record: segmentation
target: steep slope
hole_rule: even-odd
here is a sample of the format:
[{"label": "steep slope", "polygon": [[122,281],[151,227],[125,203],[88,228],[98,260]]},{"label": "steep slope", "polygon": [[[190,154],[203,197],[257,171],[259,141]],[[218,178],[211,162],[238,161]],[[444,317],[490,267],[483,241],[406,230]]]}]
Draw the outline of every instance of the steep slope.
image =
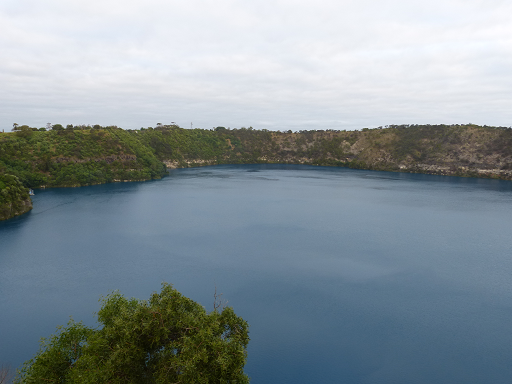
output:
[{"label": "steep slope", "polygon": [[[363,169],[493,178],[512,180],[512,128],[462,125],[407,125],[352,131],[317,130],[294,132],[278,132],[250,128],[228,129],[221,127],[212,130],[198,129],[185,129],[173,125],[137,130],[125,130],[115,127],[78,127],[48,131],[41,131],[25,126],[15,133],[0,133],[0,175],[15,175],[25,188],[79,186],[121,181],[136,181],[162,178],[167,168],[222,164],[277,163],[339,166]],[[22,212],[21,206],[15,209],[5,199],[0,202],[1,212]]]},{"label": "steep slope", "polygon": [[0,134],[0,169],[4,169],[6,173],[17,175],[25,186],[33,188],[44,186],[53,187],[64,187],[88,185],[127,180],[146,180],[154,178],[159,178],[165,173],[165,167],[155,156],[153,150],[140,142],[135,135],[130,135],[124,130],[112,128],[112,129],[66,130],[44,132],[32,130],[28,136],[23,132]]},{"label": "steep slope", "polygon": [[5,220],[27,212],[32,209],[32,203],[27,188],[25,188],[16,176],[4,174],[0,174],[0,220]]},{"label": "steep slope", "polygon": [[284,163],[341,166],[354,168],[476,177],[488,177],[512,180],[512,129],[501,127],[484,127],[473,125],[415,125],[413,126],[390,126],[386,128],[366,129],[359,131],[327,131],[275,132],[242,128],[230,130],[219,127],[216,131],[200,130],[189,130],[173,127],[141,131],[142,140],[155,150],[155,155],[169,167],[178,167],[228,163]]}]

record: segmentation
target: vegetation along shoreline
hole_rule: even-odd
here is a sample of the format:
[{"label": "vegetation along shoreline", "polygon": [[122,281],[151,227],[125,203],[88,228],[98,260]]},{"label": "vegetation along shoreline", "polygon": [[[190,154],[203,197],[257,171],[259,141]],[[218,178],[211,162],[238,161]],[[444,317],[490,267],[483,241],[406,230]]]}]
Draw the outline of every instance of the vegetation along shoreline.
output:
[{"label": "vegetation along shoreline", "polygon": [[15,124],[12,132],[0,133],[0,221],[28,212],[32,207],[28,188],[57,187],[72,187],[123,181],[141,181],[162,178],[168,169],[223,164],[243,164],[266,163],[335,166],[372,170],[512,180],[512,128],[471,125],[396,125],[352,131],[326,130],[290,131],[284,132],[241,128],[185,129],[174,124],[130,130],[126,130],[113,126],[63,126],[59,124],[40,129]]}]

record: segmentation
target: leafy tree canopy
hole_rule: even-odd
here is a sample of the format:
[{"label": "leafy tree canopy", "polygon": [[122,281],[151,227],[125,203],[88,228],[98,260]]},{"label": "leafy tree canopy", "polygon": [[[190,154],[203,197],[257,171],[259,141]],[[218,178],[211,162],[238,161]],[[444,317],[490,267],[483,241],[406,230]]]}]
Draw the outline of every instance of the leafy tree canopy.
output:
[{"label": "leafy tree canopy", "polygon": [[57,334],[41,341],[40,349],[34,358],[26,362],[18,374],[15,383],[158,383],[249,383],[248,377],[243,371],[246,358],[246,350],[249,340],[247,323],[229,307],[208,313],[201,305],[183,296],[169,284],[163,283],[161,293],[153,293],[148,301],[127,299],[118,292],[114,292],[104,298],[102,307],[98,313],[98,320],[102,327],[93,329],[71,320],[66,327],[59,327]]}]

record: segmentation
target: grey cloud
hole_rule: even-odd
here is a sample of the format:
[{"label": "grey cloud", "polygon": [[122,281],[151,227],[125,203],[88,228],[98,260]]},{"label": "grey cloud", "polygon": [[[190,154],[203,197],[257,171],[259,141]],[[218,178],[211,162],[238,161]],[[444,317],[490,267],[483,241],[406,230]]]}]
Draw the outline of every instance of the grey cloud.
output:
[{"label": "grey cloud", "polygon": [[42,127],[47,122],[117,124],[126,128],[154,125],[156,121],[175,121],[187,127],[194,120],[194,126],[249,126],[272,129],[357,128],[395,123],[450,123],[471,122],[484,124],[511,125],[512,48],[511,5],[503,1],[466,1],[452,0],[424,2],[399,0],[321,1],[292,1],[285,0],[250,2],[221,0],[161,1],[22,1],[4,1],[0,6],[0,124],[7,129],[14,121]]}]

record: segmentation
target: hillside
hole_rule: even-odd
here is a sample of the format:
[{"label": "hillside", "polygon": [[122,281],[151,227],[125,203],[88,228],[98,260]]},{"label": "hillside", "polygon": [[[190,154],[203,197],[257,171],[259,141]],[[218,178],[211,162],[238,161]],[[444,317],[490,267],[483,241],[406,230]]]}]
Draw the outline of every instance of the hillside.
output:
[{"label": "hillside", "polygon": [[27,212],[32,209],[32,203],[28,191],[18,179],[17,177],[12,175],[0,174],[0,220],[5,220]]},{"label": "hillside", "polygon": [[231,163],[286,163],[337,166],[365,169],[461,176],[512,179],[512,129],[503,127],[484,127],[473,125],[415,125],[411,126],[395,126],[357,131],[325,131],[275,132],[242,128],[230,130],[220,127],[215,130],[186,130],[179,128],[164,127],[159,129],[139,131],[144,141],[155,151],[155,155],[169,167],[182,167],[192,165]]},{"label": "hillside", "polygon": [[[0,133],[0,174],[16,176],[26,188],[79,186],[121,181],[147,180],[161,178],[169,168],[219,164],[282,163],[339,166],[364,169],[506,179],[512,181],[512,128],[469,125],[414,125],[390,126],[358,131],[324,131],[276,132],[249,128],[229,129],[218,127],[214,130],[186,129],[173,125],[137,130],[125,130],[115,127],[84,126],[64,128],[60,126],[49,131],[22,126],[12,133]],[[7,209],[4,200],[1,210]]]},{"label": "hillside", "polygon": [[0,170],[18,176],[25,186],[35,188],[43,186],[52,187],[67,187],[105,183],[120,180],[145,180],[161,177],[165,171],[165,167],[155,156],[152,149],[140,142],[135,135],[131,135],[123,129],[109,129],[71,130],[41,131],[24,130],[13,133],[0,134]]}]

